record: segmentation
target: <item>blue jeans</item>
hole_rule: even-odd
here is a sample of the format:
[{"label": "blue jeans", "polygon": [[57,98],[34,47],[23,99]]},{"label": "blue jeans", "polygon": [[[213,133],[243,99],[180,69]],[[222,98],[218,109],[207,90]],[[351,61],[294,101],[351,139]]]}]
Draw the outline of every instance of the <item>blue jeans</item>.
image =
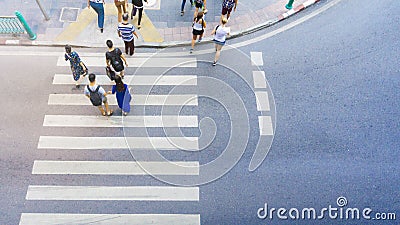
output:
[{"label": "blue jeans", "polygon": [[[184,11],[184,7],[186,3],[186,0],[182,0],[181,11],[183,12]],[[193,0],[190,0],[190,3],[193,4]]]},{"label": "blue jeans", "polygon": [[98,15],[98,26],[99,28],[103,28],[104,26],[104,8],[103,3],[98,3],[90,2],[90,5],[95,11]]}]

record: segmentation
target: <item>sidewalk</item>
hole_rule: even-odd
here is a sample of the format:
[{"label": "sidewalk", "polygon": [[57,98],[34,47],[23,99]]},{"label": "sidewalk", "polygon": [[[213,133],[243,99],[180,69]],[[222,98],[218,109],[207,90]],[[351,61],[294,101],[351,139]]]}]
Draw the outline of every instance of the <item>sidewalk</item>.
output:
[{"label": "sidewalk", "polygon": [[[118,46],[122,46],[123,42],[118,36],[116,31],[117,23],[117,11],[112,0],[106,0],[104,33],[100,33],[97,27],[97,15],[93,9],[88,9],[86,0],[77,1],[67,0],[40,0],[50,18],[49,22],[45,20],[43,15],[35,1],[0,0],[0,16],[13,16],[16,11],[20,11],[38,38],[34,41],[30,41],[27,34],[14,36],[12,35],[0,34],[0,45],[44,45],[49,46],[70,44],[75,46],[94,47],[105,47],[105,40],[110,39]],[[181,0],[148,0],[142,20],[142,28],[137,31],[140,38],[134,42],[136,46],[155,47],[163,47],[189,44],[192,36],[191,22],[193,17],[194,7],[191,7],[189,0],[186,3],[184,16],[180,15]],[[288,11],[285,7],[287,0],[259,0],[255,1],[245,0],[239,0],[236,12],[232,12],[227,26],[231,26],[231,35],[235,37],[276,23],[320,0],[295,0],[292,10]],[[222,0],[208,0],[207,5],[208,12],[205,17],[207,28],[205,32],[205,41],[213,39],[210,35],[213,28],[219,24]],[[137,17],[131,22],[137,26]],[[129,4],[129,13],[133,5]]]}]

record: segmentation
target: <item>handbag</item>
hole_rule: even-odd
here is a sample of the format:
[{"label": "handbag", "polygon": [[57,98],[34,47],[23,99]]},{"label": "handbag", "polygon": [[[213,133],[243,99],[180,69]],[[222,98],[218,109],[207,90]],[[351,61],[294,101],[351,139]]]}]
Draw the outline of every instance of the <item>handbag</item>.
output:
[{"label": "handbag", "polygon": [[115,75],[116,75],[114,71],[108,66],[104,69],[106,69],[106,73],[110,80],[113,81],[115,80]]}]

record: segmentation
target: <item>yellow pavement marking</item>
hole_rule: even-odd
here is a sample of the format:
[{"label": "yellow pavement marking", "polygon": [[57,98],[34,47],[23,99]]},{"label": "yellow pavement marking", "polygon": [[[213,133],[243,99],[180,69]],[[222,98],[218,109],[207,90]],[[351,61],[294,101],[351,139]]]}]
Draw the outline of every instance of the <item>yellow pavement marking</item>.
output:
[{"label": "yellow pavement marking", "polygon": [[[146,42],[155,42],[160,43],[164,41],[164,40],[160,34],[157,29],[152,23],[148,16],[144,13],[142,17],[141,25],[141,29],[136,31],[139,31],[145,43]],[[132,22],[133,24],[137,24],[137,15],[134,20]]]},{"label": "yellow pavement marking", "polygon": [[82,10],[80,14],[78,16],[77,21],[72,23],[59,34],[55,39],[57,41],[73,41],[93,20],[97,18],[97,15],[93,9],[90,9],[86,7],[86,8]]}]

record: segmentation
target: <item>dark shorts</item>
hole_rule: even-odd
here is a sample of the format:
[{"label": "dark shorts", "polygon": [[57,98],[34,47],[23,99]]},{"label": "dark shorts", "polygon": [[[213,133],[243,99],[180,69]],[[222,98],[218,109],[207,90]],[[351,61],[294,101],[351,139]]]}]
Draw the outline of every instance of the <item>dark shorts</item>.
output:
[{"label": "dark shorts", "polygon": [[225,45],[225,42],[221,42],[216,40],[213,40],[215,44],[222,45],[222,46]]},{"label": "dark shorts", "polygon": [[222,7],[222,15],[230,14],[233,8],[233,7],[230,8]]},{"label": "dark shorts", "polygon": [[197,8],[201,8],[204,6],[202,5],[204,4],[195,2],[195,7]]},{"label": "dark shorts", "polygon": [[194,34],[192,35],[202,35],[204,32],[204,30],[199,30],[193,29],[192,33]]}]

